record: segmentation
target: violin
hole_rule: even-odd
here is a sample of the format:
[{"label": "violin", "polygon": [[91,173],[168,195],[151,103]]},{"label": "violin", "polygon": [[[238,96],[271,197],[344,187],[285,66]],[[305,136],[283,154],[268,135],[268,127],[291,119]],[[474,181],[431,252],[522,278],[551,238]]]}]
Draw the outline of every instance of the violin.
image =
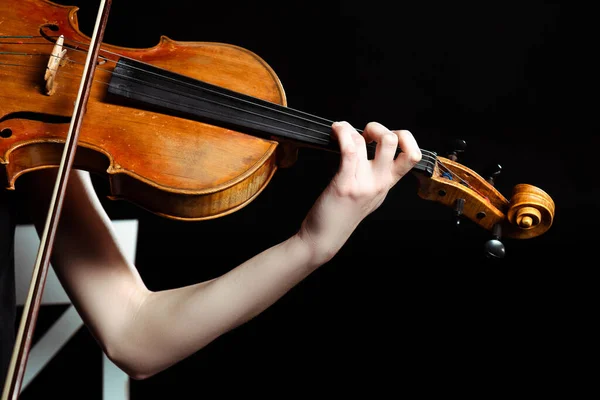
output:
[{"label": "violin", "polygon": [[[93,72],[78,128],[72,167],[103,176],[109,181],[111,199],[128,201],[155,214],[176,220],[197,221],[217,218],[236,212],[257,198],[269,183],[278,169],[292,166],[297,159],[299,148],[308,147],[336,153],[337,145],[330,134],[333,121],[288,107],[285,91],[275,71],[258,55],[244,48],[226,43],[176,41],[164,36],[155,46],[148,48],[121,47],[101,42],[94,48],[92,39],[81,32],[78,25],[77,8],[55,4],[48,0],[1,0],[0,8],[0,181],[5,190],[14,190],[17,178],[29,172],[61,165],[80,94],[81,82],[91,59]],[[447,206],[494,235],[520,239],[534,238],[546,232],[553,223],[555,208],[552,198],[540,188],[524,183],[515,186],[509,199],[503,196],[490,181],[450,157],[442,157],[433,151],[422,149],[422,159],[412,170],[418,180],[418,197]],[[491,245],[490,252],[501,257],[504,251],[499,242]]]},{"label": "violin", "polygon": [[[103,175],[109,180],[112,199],[127,200],[153,213],[169,218],[194,221],[216,218],[235,212],[250,203],[268,184],[278,168],[292,166],[302,145],[336,152],[336,144],[331,138],[331,121],[287,107],[285,90],[275,72],[265,61],[251,51],[230,44],[201,42],[178,42],[163,36],[155,47],[143,49],[118,47],[103,43],[100,48],[94,81],[78,143],[74,167]],[[0,157],[3,173],[0,178],[6,190],[14,190],[16,178],[30,171],[58,166],[90,39],[78,29],[77,9],[35,0],[3,0],[0,10],[4,20],[0,27],[0,77],[2,84],[0,107]],[[461,202],[460,213],[489,232],[500,224],[504,236],[521,239],[539,236],[551,226],[554,214],[554,201],[542,189],[526,184],[515,185],[510,201],[476,172],[450,159],[438,156],[435,152],[422,149],[423,159],[412,169],[419,181],[418,196],[454,208]]]}]

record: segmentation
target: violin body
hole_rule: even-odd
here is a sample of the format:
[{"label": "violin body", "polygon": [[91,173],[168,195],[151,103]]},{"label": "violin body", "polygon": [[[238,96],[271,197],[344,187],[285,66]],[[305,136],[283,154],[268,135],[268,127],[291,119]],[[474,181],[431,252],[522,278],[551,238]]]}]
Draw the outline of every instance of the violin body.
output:
[{"label": "violin body", "polygon": [[[174,219],[197,220],[213,218],[228,214],[246,205],[264,189],[279,166],[294,159],[284,155],[279,141],[261,138],[218,126],[126,105],[109,97],[107,83],[119,57],[128,57],[197,79],[285,106],[286,100],[284,89],[274,71],[257,55],[245,49],[227,44],[200,42],[177,42],[163,36],[156,46],[142,50],[102,44],[93,87],[79,138],[74,167],[107,176],[110,183],[112,198],[127,200],[154,213]],[[0,5],[0,36],[41,36],[34,39],[13,39],[0,45],[0,64],[19,64],[19,67],[0,67],[0,147],[1,179],[5,189],[14,190],[15,182],[20,175],[39,169],[56,167],[60,162],[90,38],[78,30],[77,7],[66,7],[46,1],[28,0],[1,0]],[[59,35],[64,35],[64,44],[77,45],[80,49],[65,48],[66,52],[53,80],[51,95],[44,79],[54,42]],[[5,53],[26,53],[27,56],[16,57]]]}]

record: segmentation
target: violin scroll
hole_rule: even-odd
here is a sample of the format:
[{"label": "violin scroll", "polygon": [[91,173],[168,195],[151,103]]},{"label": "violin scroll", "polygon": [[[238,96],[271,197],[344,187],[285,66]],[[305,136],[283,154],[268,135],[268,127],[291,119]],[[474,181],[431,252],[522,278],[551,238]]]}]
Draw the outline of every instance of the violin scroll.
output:
[{"label": "violin scroll", "polygon": [[507,220],[509,224],[509,228],[516,231],[520,238],[529,238],[539,236],[548,230],[553,222],[555,210],[555,204],[548,194],[542,190],[534,186],[527,184],[519,184],[514,187],[507,214]]}]

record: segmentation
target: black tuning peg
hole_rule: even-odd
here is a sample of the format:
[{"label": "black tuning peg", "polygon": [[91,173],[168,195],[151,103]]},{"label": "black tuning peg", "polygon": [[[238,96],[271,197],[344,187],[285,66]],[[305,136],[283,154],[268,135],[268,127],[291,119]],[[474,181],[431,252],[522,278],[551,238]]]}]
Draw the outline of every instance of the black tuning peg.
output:
[{"label": "black tuning peg", "polygon": [[499,164],[495,164],[485,170],[483,175],[489,184],[490,183],[493,187],[495,184],[496,180],[499,176],[502,171],[502,166]]},{"label": "black tuning peg", "polygon": [[466,147],[466,140],[457,139],[456,140],[452,140],[448,145],[448,153],[447,158],[448,158],[453,161],[457,161],[459,153],[463,153],[465,151]]},{"label": "black tuning peg", "polygon": [[501,236],[501,224],[497,224],[493,226],[492,235],[492,239],[486,242],[485,247],[485,252],[487,257],[490,258],[499,259],[504,258],[505,254],[505,247],[500,240]]},{"label": "black tuning peg", "polygon": [[455,203],[454,215],[455,219],[455,224],[457,228],[461,228],[461,217],[463,213],[464,209],[465,199],[461,198],[458,198]]}]

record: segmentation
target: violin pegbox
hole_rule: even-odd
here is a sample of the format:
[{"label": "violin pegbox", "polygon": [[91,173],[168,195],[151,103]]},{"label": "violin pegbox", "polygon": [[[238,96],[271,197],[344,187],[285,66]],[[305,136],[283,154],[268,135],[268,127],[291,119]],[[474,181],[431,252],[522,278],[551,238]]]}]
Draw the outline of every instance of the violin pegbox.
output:
[{"label": "violin pegbox", "polygon": [[[438,202],[454,209],[456,217],[465,217],[492,233],[497,242],[501,236],[518,239],[524,239],[536,237],[547,231],[551,226],[554,218],[555,206],[551,197],[541,189],[528,184],[519,184],[514,187],[510,200],[504,197],[494,186],[494,180],[500,172],[501,166],[496,167],[488,179],[484,179],[481,175],[454,160],[434,155],[430,155],[422,160],[427,166],[419,169],[429,173],[416,173],[419,183],[418,194],[421,198]],[[499,257],[503,256],[504,250],[499,248]]]}]

